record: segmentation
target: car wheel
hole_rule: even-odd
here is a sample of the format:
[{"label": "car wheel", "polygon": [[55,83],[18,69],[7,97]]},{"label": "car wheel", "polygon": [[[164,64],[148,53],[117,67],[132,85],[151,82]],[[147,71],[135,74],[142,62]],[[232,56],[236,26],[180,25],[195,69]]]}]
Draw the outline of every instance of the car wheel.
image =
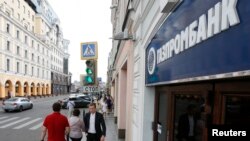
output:
[{"label": "car wheel", "polygon": [[31,110],[33,108],[33,104],[31,104],[30,107]]},{"label": "car wheel", "polygon": [[6,110],[3,111],[8,112],[10,111],[6,109]]},{"label": "car wheel", "polygon": [[19,111],[22,112],[23,110],[23,106],[20,106]]}]

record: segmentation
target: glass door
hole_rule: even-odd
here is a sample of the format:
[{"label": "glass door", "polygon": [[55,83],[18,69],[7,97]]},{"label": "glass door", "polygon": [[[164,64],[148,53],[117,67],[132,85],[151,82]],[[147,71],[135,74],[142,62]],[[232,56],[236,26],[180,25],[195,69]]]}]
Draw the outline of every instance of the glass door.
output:
[{"label": "glass door", "polygon": [[206,133],[206,124],[207,120],[206,119],[208,110],[210,107],[208,109],[207,100],[207,95],[192,93],[186,93],[180,94],[176,93],[178,94],[174,94],[174,114],[173,119],[174,123],[173,128],[174,128],[173,133],[173,141],[203,141],[207,139],[205,139]]},{"label": "glass door", "polygon": [[164,92],[160,92],[159,95],[159,110],[158,121],[156,126],[157,130],[157,135],[158,141],[167,141],[168,130],[167,129],[167,102],[168,104],[167,94]]}]

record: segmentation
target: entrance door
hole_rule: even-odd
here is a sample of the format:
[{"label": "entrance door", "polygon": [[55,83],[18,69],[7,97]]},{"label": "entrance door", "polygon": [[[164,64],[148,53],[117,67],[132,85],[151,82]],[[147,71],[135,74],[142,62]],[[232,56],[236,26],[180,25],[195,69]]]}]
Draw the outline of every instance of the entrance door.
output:
[{"label": "entrance door", "polygon": [[167,126],[168,125],[167,122],[167,115],[168,111],[167,113],[168,105],[167,107],[168,100],[168,96],[165,91],[161,91],[157,93],[159,98],[158,100],[158,104],[159,110],[158,108],[158,112],[157,116],[158,114],[157,120],[158,118],[156,125],[156,131],[157,141],[167,141],[168,136],[169,132]]},{"label": "entrance door", "polygon": [[192,138],[190,137],[195,138],[196,141],[203,141],[203,136],[205,132],[205,109],[206,95],[191,93],[182,94],[176,93],[178,94],[174,94],[174,125],[173,136],[174,140],[172,141],[184,140],[182,139]]},{"label": "entrance door", "polygon": [[213,100],[212,86],[210,85],[202,85],[196,84],[198,85],[186,85],[180,86],[170,87],[168,92],[171,96],[171,100],[172,102],[170,103],[171,115],[169,122],[170,124],[170,139],[168,140],[175,141],[185,140],[200,141],[206,141],[207,139],[207,124],[211,122],[210,118],[212,113],[212,98]]}]

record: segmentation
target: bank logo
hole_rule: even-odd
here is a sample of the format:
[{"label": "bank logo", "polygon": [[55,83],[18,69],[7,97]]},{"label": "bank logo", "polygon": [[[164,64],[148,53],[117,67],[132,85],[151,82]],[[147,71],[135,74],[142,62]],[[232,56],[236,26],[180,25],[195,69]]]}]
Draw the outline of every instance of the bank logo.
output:
[{"label": "bank logo", "polygon": [[156,65],[156,53],[154,48],[152,47],[149,51],[148,53],[147,64],[148,71],[151,76],[153,73],[154,73]]}]

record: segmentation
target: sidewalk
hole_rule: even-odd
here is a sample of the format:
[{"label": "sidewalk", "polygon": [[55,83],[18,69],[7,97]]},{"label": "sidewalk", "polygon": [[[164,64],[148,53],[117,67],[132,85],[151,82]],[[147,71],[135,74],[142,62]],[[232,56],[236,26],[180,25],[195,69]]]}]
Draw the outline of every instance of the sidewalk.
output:
[{"label": "sidewalk", "polygon": [[[107,129],[106,132],[106,136],[105,141],[126,141],[123,139],[118,139],[117,126],[114,122],[114,118],[113,115],[108,115],[110,116],[105,117],[106,129]],[[86,141],[86,136],[84,136],[82,140],[82,141]]]}]

